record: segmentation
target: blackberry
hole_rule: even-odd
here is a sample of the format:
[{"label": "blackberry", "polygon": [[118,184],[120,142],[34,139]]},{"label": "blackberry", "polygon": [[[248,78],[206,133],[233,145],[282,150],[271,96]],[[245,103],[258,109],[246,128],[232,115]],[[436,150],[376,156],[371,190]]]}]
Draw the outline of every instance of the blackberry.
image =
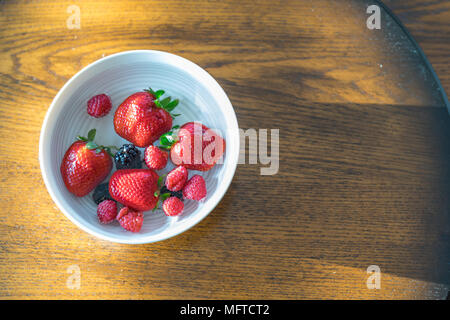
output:
[{"label": "blackberry", "polygon": [[93,198],[94,202],[98,205],[100,203],[105,200],[114,200],[109,193],[109,183],[105,183],[98,185],[95,189],[93,194]]},{"label": "blackberry", "polygon": [[137,147],[132,144],[124,144],[118,151],[115,155],[114,159],[116,165],[116,169],[138,169],[142,168],[141,151]]},{"label": "blackberry", "polygon": [[183,197],[182,192],[181,190],[176,192],[168,190],[166,187],[167,186],[162,186],[162,188],[160,190],[160,194],[169,193],[172,195],[170,196],[174,196],[178,198],[183,201],[184,201]]}]

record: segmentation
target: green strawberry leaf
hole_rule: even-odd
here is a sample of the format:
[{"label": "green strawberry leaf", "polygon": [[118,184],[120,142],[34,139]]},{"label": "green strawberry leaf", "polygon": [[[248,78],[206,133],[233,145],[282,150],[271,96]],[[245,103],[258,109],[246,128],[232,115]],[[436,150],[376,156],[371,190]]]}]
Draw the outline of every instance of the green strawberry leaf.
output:
[{"label": "green strawberry leaf", "polygon": [[159,141],[160,145],[160,148],[169,149],[170,149],[172,145],[176,142],[177,142],[178,138],[176,134],[175,134],[171,131],[170,131],[162,135],[161,136]]},{"label": "green strawberry leaf", "polygon": [[166,175],[167,174],[164,174],[159,177],[157,182],[158,186],[159,187],[163,186],[162,185],[163,180]]},{"label": "green strawberry leaf", "polygon": [[86,148],[92,150],[92,149],[96,149],[100,147],[95,143],[96,142],[90,141],[86,144]]},{"label": "green strawberry leaf", "polygon": [[162,108],[162,106],[159,100],[157,99],[155,100],[154,101],[155,105],[160,108]]},{"label": "green strawberry leaf", "polygon": [[154,91],[151,87],[148,89],[144,89],[144,91],[146,91],[150,93],[156,97],[156,99],[159,99],[165,92],[164,90],[160,90]]},{"label": "green strawberry leaf", "polygon": [[168,97],[164,98],[165,99],[159,101],[163,108],[166,109],[166,106],[170,103],[171,97]]},{"label": "green strawberry leaf", "polygon": [[180,125],[176,125],[171,128],[173,129],[176,130],[174,129],[179,129],[180,127]]},{"label": "green strawberry leaf", "polygon": [[181,115],[182,114],[171,114],[172,117],[177,117]]},{"label": "green strawberry leaf", "polygon": [[[153,101],[157,107],[165,109],[169,113],[174,110],[174,109],[179,103],[179,99],[176,99],[172,101],[170,96],[165,98],[161,100],[160,98],[165,94],[165,90],[159,90],[155,91],[150,87],[149,89],[145,89],[145,90],[155,96],[157,98]],[[176,116],[179,116],[177,115],[172,115],[172,118]]]},{"label": "green strawberry leaf", "polygon": [[172,195],[170,194],[172,193],[165,193],[160,196],[160,201],[163,202]]},{"label": "green strawberry leaf", "polygon": [[157,90],[155,93],[156,98],[158,99],[166,92],[163,90]]},{"label": "green strawberry leaf", "polygon": [[159,195],[159,191],[155,191],[154,195],[155,197],[159,197],[157,202],[155,206],[152,210],[152,211],[156,211],[154,210],[158,209],[160,203],[161,203],[171,196],[171,194],[170,192]]},{"label": "green strawberry leaf", "polygon": [[87,138],[82,136],[77,136],[77,139],[86,142],[86,148],[90,150],[94,150],[95,148],[95,152],[98,154],[103,150],[105,150],[111,157],[115,157],[111,150],[112,149],[120,150],[115,146],[107,146],[99,145],[93,141],[95,139],[96,133],[96,128],[92,129],[88,132],[88,136]]},{"label": "green strawberry leaf", "polygon": [[95,137],[96,133],[96,129],[91,129],[88,133],[88,138],[87,136],[88,141],[93,141]]},{"label": "green strawberry leaf", "polygon": [[165,110],[169,112],[173,111],[177,105],[178,105],[179,101],[180,100],[176,99],[170,102],[165,106]]},{"label": "green strawberry leaf", "polygon": [[169,142],[165,135],[162,135],[160,138],[160,144],[161,146],[165,146],[169,145]]},{"label": "green strawberry leaf", "polygon": [[111,150],[111,146],[104,147],[102,146],[105,151],[112,157],[114,157],[114,155],[112,151]]},{"label": "green strawberry leaf", "polygon": [[172,144],[176,142],[176,140],[172,134],[171,132],[171,135],[166,136],[166,137],[169,142],[169,144]]},{"label": "green strawberry leaf", "polygon": [[160,137],[160,141],[161,145],[165,146],[169,146],[169,145],[173,144],[174,140],[172,136],[171,137],[172,132],[167,132],[169,133],[164,134]]}]

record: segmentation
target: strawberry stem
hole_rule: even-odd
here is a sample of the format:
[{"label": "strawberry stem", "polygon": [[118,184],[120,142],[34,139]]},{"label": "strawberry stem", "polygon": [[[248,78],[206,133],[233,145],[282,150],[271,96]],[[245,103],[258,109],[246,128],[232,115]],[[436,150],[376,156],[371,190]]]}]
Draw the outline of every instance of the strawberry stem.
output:
[{"label": "strawberry stem", "polygon": [[160,90],[154,91],[151,87],[148,89],[144,89],[144,91],[151,93],[156,98],[154,101],[155,105],[159,108],[163,108],[165,110],[174,118],[180,115],[181,114],[172,114],[171,112],[177,107],[179,103],[179,99],[171,100],[171,97],[166,97],[162,100],[160,99],[165,92],[164,90]]},{"label": "strawberry stem", "polygon": [[114,157],[114,155],[111,150],[112,149],[120,150],[115,146],[107,146],[99,145],[96,143],[94,141],[96,134],[96,128],[92,129],[88,132],[87,138],[82,136],[77,136],[77,139],[83,141],[87,142],[86,144],[86,148],[90,150],[96,149],[96,153],[100,153],[103,149],[104,150],[112,157]]},{"label": "strawberry stem", "polygon": [[158,208],[160,203],[162,203],[168,198],[171,196],[171,193],[167,193],[159,194],[159,191],[156,191],[154,194],[155,197],[158,197],[159,195],[159,198],[155,206],[152,210],[153,211],[154,211]]},{"label": "strawberry stem", "polygon": [[160,194],[160,191],[164,178],[167,174],[160,175],[157,181],[158,190],[154,192],[154,196],[157,197],[159,197],[157,202],[155,206],[152,211],[154,211],[158,208],[160,201],[161,203],[165,200],[169,197],[170,197],[171,193],[166,193]]}]

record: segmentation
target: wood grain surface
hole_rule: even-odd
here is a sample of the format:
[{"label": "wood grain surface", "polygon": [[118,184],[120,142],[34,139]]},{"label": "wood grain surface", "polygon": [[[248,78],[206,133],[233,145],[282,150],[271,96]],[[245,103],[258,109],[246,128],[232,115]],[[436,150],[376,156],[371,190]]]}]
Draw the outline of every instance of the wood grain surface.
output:
[{"label": "wood grain surface", "polygon": [[[438,87],[416,49],[394,21],[382,10],[382,30],[368,30],[366,6],[375,2],[350,0],[282,1],[78,1],[0,1],[0,180],[0,298],[9,299],[191,299],[444,299],[450,289],[450,201],[450,120]],[[194,228],[172,239],[149,245],[121,245],[100,240],[78,229],[56,207],[43,184],[38,161],[38,144],[41,125],[51,101],[66,81],[83,67],[104,56],[130,49],[154,49],[172,52],[194,61],[214,76],[226,91],[236,111],[240,128],[280,129],[280,168],[276,175],[260,176],[261,165],[239,165],[229,191],[215,210]],[[450,2],[443,0],[385,1],[408,28],[428,56],[446,91],[450,93]],[[81,13],[81,29],[67,29],[67,6],[78,5]],[[368,290],[366,283],[370,264],[381,268],[381,289]],[[67,287],[68,270],[73,264],[81,269],[80,289]]]}]

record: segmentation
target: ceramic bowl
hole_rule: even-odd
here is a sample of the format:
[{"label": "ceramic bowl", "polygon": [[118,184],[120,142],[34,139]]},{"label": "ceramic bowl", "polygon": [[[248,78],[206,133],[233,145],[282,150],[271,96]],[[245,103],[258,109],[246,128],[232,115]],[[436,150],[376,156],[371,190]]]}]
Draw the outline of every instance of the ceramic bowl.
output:
[{"label": "ceramic bowl", "polygon": [[[76,225],[90,234],[109,241],[133,244],[154,242],[166,239],[186,231],[204,218],[215,208],[226,192],[234,176],[239,154],[239,143],[238,124],[234,110],[225,92],[213,77],[200,67],[187,59],[165,52],[149,50],[138,50],[118,53],[101,59],[87,66],[70,79],[57,94],[48,110],[41,131],[39,151],[39,160],[44,181],[50,195],[60,210]],[[183,215],[176,217],[168,217],[160,210],[145,212],[143,227],[139,233],[133,233],[125,230],[116,222],[106,225],[99,224],[96,213],[96,205],[92,198],[92,193],[82,198],[76,197],[65,188],[60,172],[60,166],[64,153],[75,140],[76,135],[86,135],[91,128],[97,128],[96,143],[119,146],[127,142],[116,134],[113,127],[113,117],[116,109],[129,95],[149,87],[165,90],[167,95],[181,100],[175,112],[182,115],[174,119],[174,125],[192,121],[199,121],[220,134],[226,139],[226,148],[222,162],[206,172],[190,171],[190,177],[194,174],[200,174],[205,178],[208,194],[203,202],[186,200]],[[107,116],[98,119],[89,116],[86,111],[86,102],[93,96],[104,92],[111,97],[113,108]],[[174,167],[169,162],[168,166],[157,174],[166,173]]]}]

